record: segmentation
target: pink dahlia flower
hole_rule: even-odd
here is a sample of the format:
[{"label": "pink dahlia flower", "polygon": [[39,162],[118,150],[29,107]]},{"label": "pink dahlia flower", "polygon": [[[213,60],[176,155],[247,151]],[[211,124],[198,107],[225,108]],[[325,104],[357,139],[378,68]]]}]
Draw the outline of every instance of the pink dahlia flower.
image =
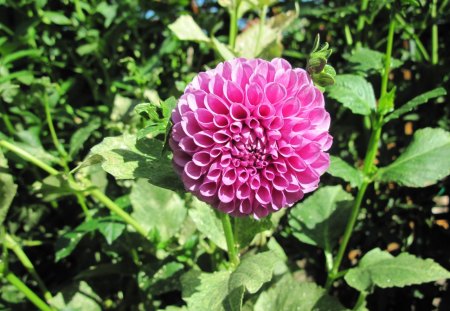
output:
[{"label": "pink dahlia flower", "polygon": [[292,69],[289,63],[282,59],[275,59],[269,62],[261,59],[253,59],[249,60],[240,58],[221,63],[214,69],[199,73],[187,87],[172,114],[173,128],[170,141],[175,169],[181,175],[185,187],[200,199],[225,212],[235,216],[252,215],[258,219],[282,208],[291,206],[302,198],[305,194],[318,188],[319,179],[329,166],[329,156],[326,152],[332,144],[332,138],[329,134],[330,117],[324,107],[324,99],[322,94],[313,84],[307,72],[299,68]]}]

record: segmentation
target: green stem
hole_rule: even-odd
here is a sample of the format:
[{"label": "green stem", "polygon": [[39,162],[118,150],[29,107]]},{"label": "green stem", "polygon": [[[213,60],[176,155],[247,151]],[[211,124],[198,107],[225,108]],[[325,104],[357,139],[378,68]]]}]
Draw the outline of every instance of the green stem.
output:
[{"label": "green stem", "polygon": [[365,292],[360,292],[358,297],[357,302],[356,302],[354,307],[353,310],[359,310],[363,305],[366,299],[367,295],[367,293]]},{"label": "green stem", "polygon": [[[131,225],[139,233],[146,238],[148,238],[147,233],[140,225],[135,219],[118,206],[98,189],[95,189],[90,192],[90,195],[98,200],[102,203],[109,209],[120,217],[127,223]],[[15,153],[24,159],[34,164],[47,172],[52,175],[56,175],[60,173],[53,168],[44,163],[40,160],[35,157],[24,150],[5,141],[0,141],[0,145],[6,148]],[[70,184],[72,188],[81,188],[76,182]]]},{"label": "green stem", "polygon": [[[326,290],[329,290],[334,280],[341,276],[339,270],[341,264],[348,244],[355,226],[368,185],[372,182],[371,178],[372,178],[375,160],[381,135],[383,120],[383,116],[378,116],[372,123],[372,130],[366,154],[365,156],[363,169],[364,181],[360,186],[353,206],[349,220],[346,226],[344,234],[336,257],[333,263],[333,267],[329,273],[325,286]],[[385,69],[382,77],[381,96],[383,96],[387,91],[387,84],[392,53],[392,49],[395,29],[395,15],[392,14],[389,28],[385,58]]]},{"label": "green stem", "polygon": [[95,190],[90,191],[90,195],[98,200],[102,203],[109,209],[120,217],[127,223],[133,227],[137,232],[147,239],[148,239],[148,235],[146,230],[130,215],[121,208],[116,204],[108,197],[99,190],[97,189],[93,189]]},{"label": "green stem", "polygon": [[391,17],[388,34],[385,61],[385,66],[382,78],[381,89],[381,95],[380,97],[384,95],[387,91],[387,87],[389,75],[391,64],[392,51],[393,43],[393,39],[395,31],[396,24],[396,20],[393,15]]},{"label": "green stem", "polygon": [[258,53],[260,43],[266,18],[266,12],[268,7],[267,5],[263,5],[259,13],[259,22],[257,39],[255,44],[254,57],[256,57],[261,53]]},{"label": "green stem", "polygon": [[233,4],[229,13],[230,13],[230,21],[229,40],[229,44],[233,51],[235,49],[237,33],[238,33],[238,11],[240,3],[240,0],[233,0]]},{"label": "green stem", "polygon": [[6,141],[2,140],[0,142],[0,146],[1,146],[15,153],[22,158],[27,161],[37,166],[47,172],[51,175],[57,175],[59,172],[55,169],[40,160],[24,150]]},{"label": "green stem", "polygon": [[49,302],[53,298],[51,294],[46,287],[44,283],[36,271],[34,266],[28,257],[17,242],[13,238],[13,237],[6,233],[5,238],[6,246],[12,250],[15,253],[19,260],[29,273],[35,279],[38,284],[38,286],[42,292],[46,301]]},{"label": "green stem", "polygon": [[431,63],[434,65],[438,64],[438,36],[437,15],[437,0],[433,0],[431,6],[431,15],[433,24],[432,27],[432,56]]},{"label": "green stem", "polygon": [[234,268],[238,266],[240,260],[239,259],[236,248],[232,227],[229,216],[228,214],[221,212],[219,212],[221,220],[225,235],[227,246],[229,259],[231,263]]},{"label": "green stem", "polygon": [[357,23],[357,27],[358,39],[357,46],[361,46],[361,37],[362,31],[364,27],[366,15],[365,15],[368,5],[369,1],[367,0],[362,0],[361,3],[361,8]]},{"label": "green stem", "polygon": [[6,280],[14,286],[26,296],[39,310],[44,311],[55,311],[48,305],[38,296],[28,287],[18,278],[11,272],[9,272],[4,276]]}]

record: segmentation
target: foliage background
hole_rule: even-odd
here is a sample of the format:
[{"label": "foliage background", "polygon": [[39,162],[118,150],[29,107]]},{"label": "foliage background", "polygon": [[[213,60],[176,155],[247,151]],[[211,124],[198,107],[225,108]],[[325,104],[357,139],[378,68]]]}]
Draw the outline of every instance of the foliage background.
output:
[{"label": "foliage background", "polygon": [[[208,33],[225,42],[228,34],[228,13],[215,1],[100,1],[68,0],[60,1],[32,0],[4,1],[0,2],[0,137],[13,141],[48,164],[59,166],[61,160],[50,135],[44,107],[49,104],[59,139],[67,153],[66,161],[71,169],[84,160],[90,149],[105,137],[116,136],[128,131],[135,132],[153,122],[132,113],[136,104],[179,96],[195,74],[215,65],[220,57],[208,44],[180,41],[168,27],[180,14],[188,13]],[[78,302],[83,310],[99,308],[124,310],[165,308],[169,305],[182,305],[180,276],[194,261],[206,271],[213,271],[223,255],[207,237],[195,230],[195,213],[190,211],[188,219],[180,199],[140,181],[117,181],[95,165],[81,173],[78,179],[89,179],[121,207],[151,225],[157,212],[163,214],[159,220],[168,228],[178,225],[182,230],[174,232],[153,230],[153,243],[149,243],[130,231],[95,200],[87,199],[88,208],[106,225],[90,224],[92,228],[78,228],[83,222],[83,214],[75,197],[56,180],[44,181],[48,174],[8,152],[9,166],[18,190],[4,223],[5,231],[16,236],[52,294],[64,293],[63,305],[75,297],[76,289],[90,294],[90,300],[81,295]],[[346,258],[346,265],[356,264],[361,255],[374,248],[386,249],[394,255],[406,250],[414,255],[433,259],[450,270],[449,191],[449,180],[421,189],[401,188],[393,184],[379,185],[369,191],[362,217],[351,243],[350,258]],[[300,1],[300,15],[283,31],[282,54],[295,67],[305,67],[307,56],[317,33],[332,46],[334,52],[330,60],[338,74],[348,72],[352,67],[344,56],[353,51],[357,43],[375,50],[384,51],[389,14],[385,1],[369,1],[369,9],[361,14],[358,1]],[[448,1],[439,2],[438,18],[433,19],[430,14],[430,1],[422,1],[420,7],[408,6],[403,11],[405,23],[397,30],[393,56],[404,63],[389,76],[398,89],[396,102],[402,103],[439,85],[449,90],[449,36],[445,34],[450,22]],[[415,129],[426,127],[450,129],[448,100],[442,97],[431,101],[387,126],[383,134],[380,163],[389,163],[408,145]],[[287,256],[287,265],[297,279],[314,280],[320,284],[325,283],[324,260],[316,248],[300,243],[292,234],[285,215],[265,234],[249,250],[268,248],[266,241],[276,240]],[[394,289],[377,289],[368,299],[369,310],[445,310],[450,308],[450,288],[447,282]],[[330,154],[338,155],[352,163],[361,163],[369,135],[360,116],[354,115],[331,98],[326,104],[333,119],[331,133],[336,140]],[[11,310],[28,310],[32,307],[23,295],[3,280],[0,298],[0,308]],[[417,47],[420,40],[429,54],[431,50],[431,26],[434,22],[439,29],[439,61],[434,64]],[[9,255],[9,268],[33,289],[38,287],[14,256]],[[355,290],[339,288],[334,293],[346,307],[351,307],[356,299]],[[293,1],[282,1],[270,7],[269,16],[295,8]],[[258,18],[256,13],[250,11],[239,21],[240,29],[245,29]],[[360,32],[356,32],[358,19],[362,14],[371,22]],[[327,175],[322,184],[339,184],[339,180]],[[150,193],[155,197],[152,207],[148,209],[145,195]],[[369,76],[375,90],[379,89],[379,76]],[[178,220],[168,215],[173,211],[182,217]]]}]

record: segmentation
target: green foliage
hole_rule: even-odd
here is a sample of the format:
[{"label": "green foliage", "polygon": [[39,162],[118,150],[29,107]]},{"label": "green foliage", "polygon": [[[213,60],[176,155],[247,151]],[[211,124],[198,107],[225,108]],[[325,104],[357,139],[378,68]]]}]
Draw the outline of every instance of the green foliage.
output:
[{"label": "green foliage", "polygon": [[13,178],[8,172],[8,164],[2,152],[0,150],[0,225],[2,225],[5,219],[13,199],[16,194],[17,190],[17,186],[14,182]]},{"label": "green foliage", "polygon": [[386,252],[376,248],[367,253],[361,260],[358,267],[350,269],[345,276],[345,281],[354,288],[360,291],[372,291],[375,285],[382,288],[397,287],[401,287],[435,281],[441,279],[450,278],[450,272],[445,269],[430,259],[422,259],[407,253],[402,253],[395,257]]},{"label": "green foliage", "polygon": [[335,156],[330,156],[330,166],[327,172],[333,176],[340,178],[350,183],[352,187],[358,187],[361,185],[363,178],[362,172],[353,167],[346,162],[340,158]]},{"label": "green foliage", "polygon": [[319,189],[311,196],[302,202],[294,206],[290,212],[289,217],[289,223],[293,230],[294,236],[301,241],[308,244],[317,246],[329,251],[337,242],[340,236],[343,232],[350,212],[351,205],[353,198],[350,194],[344,191],[341,186],[327,186]]},{"label": "green foliage", "polygon": [[450,174],[450,157],[447,156],[450,154],[450,133],[442,129],[425,128],[417,131],[416,132],[411,143],[399,157],[392,163],[386,167],[381,168],[378,173],[377,178],[382,181],[393,181],[405,186],[414,187],[425,187],[433,184]]},{"label": "green foliage", "polygon": [[102,310],[100,298],[85,281],[80,281],[80,282],[70,285],[66,287],[54,297],[51,302],[53,306],[61,310],[73,311],[78,310],[87,310],[98,311]]},{"label": "green foliage", "polygon": [[369,83],[362,77],[355,75],[343,74],[345,75],[337,75],[335,79],[335,84],[327,88],[328,96],[336,100],[345,107],[350,109],[354,114],[370,115],[376,108],[374,91],[371,84]]},{"label": "green foliage", "polygon": [[[357,48],[350,54],[344,55],[344,58],[349,62],[352,67],[352,70],[362,74],[363,75],[367,75],[367,73],[377,73],[381,74],[384,70],[385,54],[377,51],[366,48]],[[393,58],[391,61],[391,69],[397,68],[401,66],[402,62],[398,60]]]},{"label": "green foliage", "polygon": [[210,40],[203,32],[202,30],[190,15],[182,15],[173,23],[168,26],[169,29],[174,32],[178,39],[190,41],[209,42]]}]

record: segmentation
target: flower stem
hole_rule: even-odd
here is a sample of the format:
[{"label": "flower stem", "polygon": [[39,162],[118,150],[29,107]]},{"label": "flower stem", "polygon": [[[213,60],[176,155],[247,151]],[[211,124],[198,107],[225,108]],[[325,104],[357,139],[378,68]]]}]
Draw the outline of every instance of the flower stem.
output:
[{"label": "flower stem", "polygon": [[433,24],[432,27],[432,56],[431,63],[434,65],[438,64],[438,29],[436,17],[437,17],[437,0],[433,0],[431,6],[431,15]]},{"label": "flower stem", "polygon": [[229,216],[228,214],[221,212],[219,212],[221,220],[225,235],[227,245],[229,260],[233,267],[234,268],[238,266],[240,260],[239,259],[236,248],[232,227]]},{"label": "flower stem", "polygon": [[54,311],[50,306],[46,304],[43,300],[28,287],[14,274],[12,272],[8,272],[4,277],[6,280],[14,286],[26,296],[39,310],[44,311]]},{"label": "flower stem", "polygon": [[[120,217],[127,223],[133,227],[137,232],[147,239],[148,239],[147,233],[137,221],[130,215],[118,206],[109,198],[105,195],[98,189],[95,189],[89,192],[90,195],[98,200],[102,203],[109,209]],[[24,150],[8,142],[1,140],[0,145],[15,153],[19,156],[28,161],[34,164],[44,170],[51,175],[56,175],[60,173],[40,160]],[[79,184],[75,181],[69,180],[70,187],[76,189],[80,188]],[[89,185],[86,187],[89,188]]]},{"label": "flower stem", "polygon": [[240,2],[240,0],[233,0],[232,3],[233,1],[232,7],[231,7],[229,12],[230,16],[230,21],[229,40],[229,44],[233,51],[235,48],[236,42],[236,38],[238,31],[238,13]]},{"label": "flower stem", "polygon": [[[363,171],[364,179],[359,188],[351,213],[350,218],[346,226],[344,234],[336,257],[333,263],[333,267],[329,273],[325,286],[326,290],[329,290],[334,280],[341,276],[339,269],[341,264],[348,244],[355,226],[368,185],[372,182],[372,178],[374,167],[374,162],[378,151],[378,147],[381,136],[383,117],[377,114],[376,118],[372,123],[372,129],[367,150],[364,161]],[[381,96],[383,96],[387,91],[387,84],[391,60],[393,43],[395,28],[395,15],[393,14],[390,21],[385,58],[385,69],[382,77]]]},{"label": "flower stem", "polygon": [[259,13],[259,20],[258,33],[255,45],[254,56],[255,57],[256,57],[261,53],[258,53],[259,48],[261,39],[263,32],[263,28],[265,23],[266,17],[266,12],[268,7],[267,5],[263,5]]},{"label": "flower stem", "polygon": [[369,1],[367,0],[362,0],[361,3],[360,15],[359,15],[357,23],[357,27],[358,39],[357,46],[360,47],[361,45],[361,39],[362,31],[364,27],[366,16],[366,12],[368,5]]},{"label": "flower stem", "polygon": [[19,260],[33,278],[35,279],[47,302],[51,301],[52,297],[51,293],[49,292],[44,283],[36,271],[34,266],[28,257],[17,242],[13,238],[13,237],[6,233],[5,238],[5,242],[6,246],[14,252]]}]

